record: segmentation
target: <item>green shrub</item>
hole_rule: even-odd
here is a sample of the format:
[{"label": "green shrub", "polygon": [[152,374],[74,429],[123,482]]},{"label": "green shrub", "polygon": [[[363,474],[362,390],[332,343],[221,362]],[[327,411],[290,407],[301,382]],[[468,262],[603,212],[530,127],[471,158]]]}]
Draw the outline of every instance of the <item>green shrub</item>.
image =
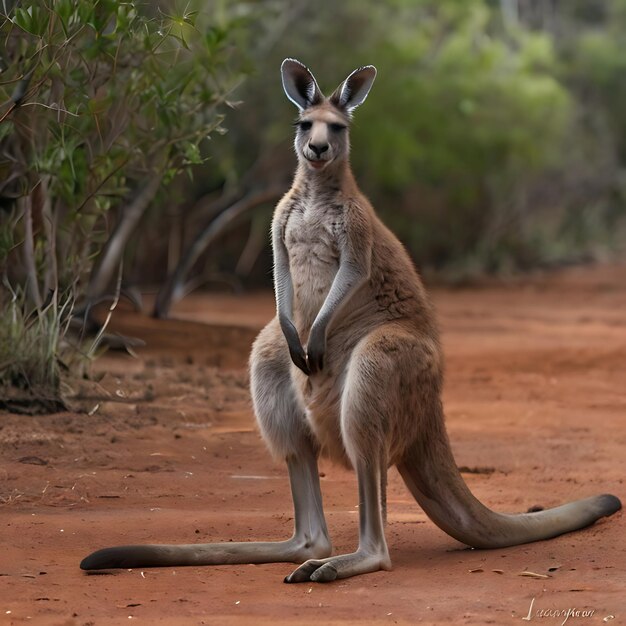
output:
[{"label": "green shrub", "polygon": [[[211,134],[225,130],[222,125],[230,91],[241,81],[241,56],[235,44],[246,23],[236,3],[212,5],[210,12],[177,9],[129,1],[99,0],[24,0],[0,17],[0,58],[3,65],[0,88],[0,200],[0,266],[4,283],[20,297],[4,295],[0,301],[0,335],[14,351],[15,364],[0,363],[0,381],[38,385],[47,379],[51,394],[58,393],[58,371],[54,363],[67,325],[65,317],[75,304],[99,298],[111,283],[126,246],[147,207],[157,202],[160,193],[175,179],[204,161],[200,146]],[[22,364],[22,353],[33,352],[24,358],[32,365]]]}]

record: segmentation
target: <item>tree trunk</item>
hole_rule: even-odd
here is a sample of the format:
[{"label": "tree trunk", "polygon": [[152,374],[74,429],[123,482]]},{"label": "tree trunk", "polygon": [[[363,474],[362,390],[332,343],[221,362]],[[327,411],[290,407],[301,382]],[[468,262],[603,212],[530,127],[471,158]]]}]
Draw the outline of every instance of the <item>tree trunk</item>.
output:
[{"label": "tree trunk", "polygon": [[265,215],[255,215],[252,220],[248,238],[235,268],[235,274],[239,277],[245,277],[249,275],[265,246],[267,239],[267,222]]},{"label": "tree trunk", "polygon": [[138,225],[141,218],[155,196],[161,183],[161,176],[155,173],[144,185],[132,202],[125,207],[121,214],[118,222],[107,242],[92,272],[86,291],[87,302],[91,302],[104,295],[112,280],[115,271],[119,264],[129,239]]},{"label": "tree trunk", "polygon": [[35,254],[32,207],[32,195],[28,195],[20,198],[19,202],[23,207],[24,231],[24,262],[27,275],[27,290],[28,296],[32,303],[39,309],[42,307],[42,300],[38,281]]}]

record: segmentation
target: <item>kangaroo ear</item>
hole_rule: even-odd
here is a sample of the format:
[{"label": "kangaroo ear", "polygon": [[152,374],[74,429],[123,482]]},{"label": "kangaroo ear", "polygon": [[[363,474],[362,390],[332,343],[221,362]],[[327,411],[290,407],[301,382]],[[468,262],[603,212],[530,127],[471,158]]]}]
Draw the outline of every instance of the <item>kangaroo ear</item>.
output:
[{"label": "kangaroo ear", "polygon": [[314,77],[307,67],[296,59],[286,58],[281,65],[281,73],[283,88],[288,98],[301,110],[303,110],[322,101],[324,97],[318,86]]},{"label": "kangaroo ear", "polygon": [[360,68],[354,71],[348,76],[344,82],[340,84],[330,98],[330,101],[336,106],[345,110],[349,113],[364,102],[371,88],[377,73],[375,66],[368,65]]}]

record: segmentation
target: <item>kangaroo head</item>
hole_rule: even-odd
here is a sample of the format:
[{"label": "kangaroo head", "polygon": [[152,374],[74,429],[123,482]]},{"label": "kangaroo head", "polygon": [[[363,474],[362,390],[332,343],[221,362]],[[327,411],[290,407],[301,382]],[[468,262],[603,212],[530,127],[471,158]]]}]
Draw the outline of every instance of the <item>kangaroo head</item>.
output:
[{"label": "kangaroo head", "polygon": [[286,96],[299,108],[299,116],[296,125],[295,150],[299,161],[312,170],[320,170],[346,159],[349,153],[349,139],[348,132],[352,111],[365,101],[376,76],[376,69],[372,66],[361,67],[350,74],[328,98],[323,95],[313,75],[306,66],[294,59],[285,59],[281,66],[282,83]]}]

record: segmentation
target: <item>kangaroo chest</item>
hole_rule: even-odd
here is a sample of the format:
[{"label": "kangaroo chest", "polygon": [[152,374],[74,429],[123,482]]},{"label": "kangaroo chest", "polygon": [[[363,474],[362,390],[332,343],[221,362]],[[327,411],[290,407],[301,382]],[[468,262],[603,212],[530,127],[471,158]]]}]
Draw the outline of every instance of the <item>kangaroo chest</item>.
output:
[{"label": "kangaroo chest", "polygon": [[310,201],[295,202],[287,218],[284,230],[284,240],[289,259],[290,270],[294,292],[294,313],[296,324],[302,330],[308,330],[324,301],[339,267],[341,234],[344,230],[343,211],[340,205]]}]

